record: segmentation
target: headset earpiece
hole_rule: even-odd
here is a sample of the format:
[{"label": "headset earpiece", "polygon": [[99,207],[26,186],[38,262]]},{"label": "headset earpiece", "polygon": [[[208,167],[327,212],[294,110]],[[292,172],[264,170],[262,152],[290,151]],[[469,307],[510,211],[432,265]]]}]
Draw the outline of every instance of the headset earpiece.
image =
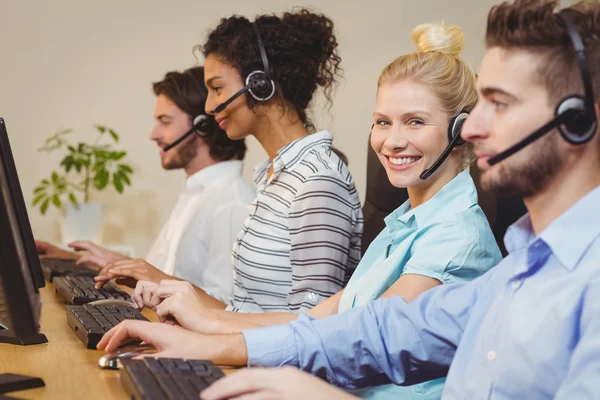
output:
[{"label": "headset earpiece", "polygon": [[597,127],[596,117],[590,116],[586,106],[586,99],[580,96],[569,96],[561,101],[558,105],[555,112],[556,117],[566,114],[564,124],[558,125],[558,129],[562,137],[568,142],[574,144],[582,144],[588,142],[595,134]]},{"label": "headset earpiece", "polygon": [[249,74],[246,79],[246,84],[249,88],[248,91],[252,97],[258,101],[267,101],[273,97],[275,93],[275,85],[273,81],[267,75],[264,71],[256,70]]},{"label": "headset earpiece", "polygon": [[[458,146],[462,145],[466,142],[460,136],[462,127],[468,116],[467,112],[464,111],[456,116],[452,117],[449,123],[448,130],[448,137],[449,143],[455,142],[455,145]],[[454,140],[458,135],[458,139],[456,141]]]}]

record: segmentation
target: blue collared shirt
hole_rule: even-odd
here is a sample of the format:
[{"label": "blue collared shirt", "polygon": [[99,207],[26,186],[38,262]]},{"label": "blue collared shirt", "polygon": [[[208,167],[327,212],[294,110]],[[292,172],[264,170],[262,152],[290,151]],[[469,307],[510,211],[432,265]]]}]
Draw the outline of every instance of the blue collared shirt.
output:
[{"label": "blue collared shirt", "polygon": [[438,286],[426,292],[409,304],[399,297],[378,300],[362,307],[321,320],[312,320],[305,316],[287,325],[244,331],[250,364],[273,365],[294,365],[346,388],[354,388],[392,382],[406,385],[448,375],[443,399],[595,399],[600,395],[600,215],[600,187],[597,187],[549,225],[539,236],[535,236],[527,215],[509,229],[504,241],[510,254],[496,267],[472,282]]},{"label": "blue collared shirt", "polygon": [[[502,257],[486,217],[478,204],[476,189],[469,172],[465,170],[448,182],[429,200],[413,209],[408,200],[385,218],[386,227],[369,246],[341,297],[338,312],[343,312],[377,299],[391,287],[404,274],[414,274],[433,278],[445,284],[470,281],[482,275],[499,263]],[[354,393],[370,400],[423,399],[439,399],[444,385],[444,378],[405,387],[390,384],[367,388]]]}]

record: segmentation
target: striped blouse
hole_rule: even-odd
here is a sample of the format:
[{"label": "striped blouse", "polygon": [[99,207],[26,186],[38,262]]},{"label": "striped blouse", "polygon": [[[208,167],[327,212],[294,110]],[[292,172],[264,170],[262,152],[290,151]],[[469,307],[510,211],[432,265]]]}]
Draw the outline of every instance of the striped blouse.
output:
[{"label": "striped blouse", "polygon": [[255,169],[254,180],[257,187],[257,197],[250,206],[249,215],[233,246],[234,284],[232,305],[227,308],[232,311],[253,313],[283,311],[297,312],[311,308],[342,289],[360,259],[360,247],[363,223],[360,203],[353,179],[347,167],[331,149],[332,136],[324,131],[300,138],[280,149],[273,162],[273,174],[267,181],[267,173],[271,165],[268,159]]}]

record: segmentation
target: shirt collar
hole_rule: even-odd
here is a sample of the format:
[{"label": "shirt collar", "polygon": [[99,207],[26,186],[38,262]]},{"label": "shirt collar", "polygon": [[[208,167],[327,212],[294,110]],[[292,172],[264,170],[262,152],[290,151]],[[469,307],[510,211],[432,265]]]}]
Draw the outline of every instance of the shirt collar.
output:
[{"label": "shirt collar", "polygon": [[202,169],[187,178],[186,183],[186,191],[194,191],[199,190],[205,187],[208,187],[227,182],[233,178],[241,176],[243,164],[241,160],[230,160],[217,163]]},{"label": "shirt collar", "polygon": [[[597,211],[597,206],[600,201],[600,186],[592,190],[550,224],[545,230],[540,233],[539,238],[545,242],[562,265],[571,270],[575,268],[591,243],[600,233],[600,215]],[[508,229],[505,238],[505,244],[509,253],[528,247],[536,241],[529,214],[526,214]]]},{"label": "shirt collar", "polygon": [[455,220],[457,212],[467,209],[477,204],[478,200],[475,185],[468,171],[464,170],[445,185],[429,200],[414,209],[411,209],[409,199],[390,215],[390,224],[392,218],[404,224],[409,224],[413,216],[418,226],[422,229],[426,226],[436,223]]},{"label": "shirt collar", "polygon": [[[299,138],[279,149],[276,156],[273,160],[273,167],[275,172],[281,171],[282,169],[293,170],[296,165],[305,158],[308,153],[314,149],[322,146],[331,147],[332,143],[332,135],[326,131],[322,131]],[[270,160],[266,160],[256,167],[254,175],[254,180],[257,185],[262,181],[267,171],[271,164]]]}]

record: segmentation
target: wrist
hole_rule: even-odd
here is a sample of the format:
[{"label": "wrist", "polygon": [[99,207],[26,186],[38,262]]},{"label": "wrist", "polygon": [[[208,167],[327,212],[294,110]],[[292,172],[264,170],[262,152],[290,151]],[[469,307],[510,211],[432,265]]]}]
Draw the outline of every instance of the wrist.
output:
[{"label": "wrist", "polygon": [[244,337],[240,332],[236,334],[222,335],[210,335],[206,337],[211,338],[211,351],[210,359],[218,365],[233,366],[246,366],[248,361],[246,345]]}]

